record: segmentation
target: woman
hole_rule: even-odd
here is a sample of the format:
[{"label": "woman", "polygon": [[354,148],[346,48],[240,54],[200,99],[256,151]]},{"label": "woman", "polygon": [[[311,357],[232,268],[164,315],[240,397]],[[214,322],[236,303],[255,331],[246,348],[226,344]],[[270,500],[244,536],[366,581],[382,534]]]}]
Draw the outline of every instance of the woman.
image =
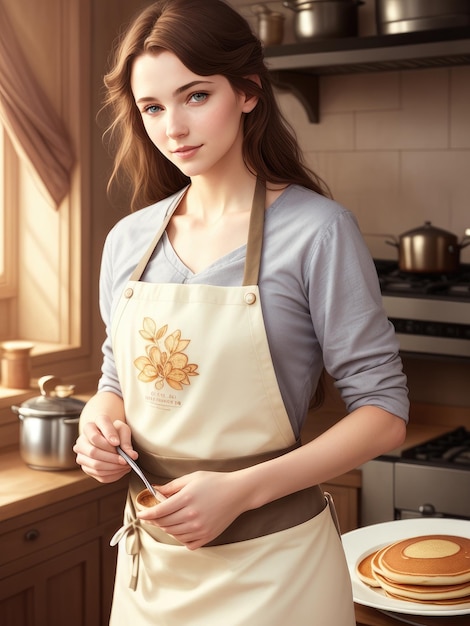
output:
[{"label": "woman", "polygon": [[[407,391],[394,332],[384,313],[374,267],[352,214],[327,197],[320,182],[302,163],[299,148],[278,111],[259,42],[239,15],[221,0],[159,0],[138,16],[119,44],[113,67],[106,77],[107,103],[114,117],[109,131],[118,146],[112,180],[124,174],[133,193],[132,209],[148,206],[122,219],[109,234],[104,248],[100,286],[102,315],[107,329],[102,374],[97,394],[85,406],[75,452],[84,471],[103,483],[118,480],[130,470],[115,450],[118,443],[139,463],[166,499],[144,511],[136,511],[135,499],[142,486],[132,475],[119,548],[111,625],[272,626],[289,622],[299,626],[352,626],[355,622],[349,576],[337,529],[319,485],[402,443],[408,414]],[[349,414],[315,440],[301,447],[298,436],[324,367],[335,380]]]}]

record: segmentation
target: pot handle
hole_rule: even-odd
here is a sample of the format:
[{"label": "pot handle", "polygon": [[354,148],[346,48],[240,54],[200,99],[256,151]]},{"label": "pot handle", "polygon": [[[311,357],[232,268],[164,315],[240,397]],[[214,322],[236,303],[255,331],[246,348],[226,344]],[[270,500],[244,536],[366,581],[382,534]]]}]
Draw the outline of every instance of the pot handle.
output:
[{"label": "pot handle", "polygon": [[385,239],[385,243],[386,243],[395,247],[399,247],[399,238],[392,234],[384,233],[366,233],[364,232],[362,233],[364,237],[373,237],[378,238],[376,237],[384,238],[388,238],[392,239],[390,240]]},{"label": "pot handle", "polygon": [[470,246],[470,228],[467,228],[465,232],[465,235],[459,245],[459,248],[463,248],[468,246],[469,244]]},{"label": "pot handle", "polygon": [[17,414],[19,420],[23,421],[25,416],[21,413],[21,407],[15,406],[11,406],[11,410],[15,413]]}]

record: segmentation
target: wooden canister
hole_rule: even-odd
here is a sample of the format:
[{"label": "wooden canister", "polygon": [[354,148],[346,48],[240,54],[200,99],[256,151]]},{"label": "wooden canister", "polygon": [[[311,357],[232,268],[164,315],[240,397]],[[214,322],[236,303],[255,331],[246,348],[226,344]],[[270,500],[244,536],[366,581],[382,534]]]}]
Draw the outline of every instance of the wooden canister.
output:
[{"label": "wooden canister", "polygon": [[1,343],[1,385],[6,388],[19,389],[26,389],[30,388],[31,372],[31,351],[34,344],[24,341],[9,341]]}]

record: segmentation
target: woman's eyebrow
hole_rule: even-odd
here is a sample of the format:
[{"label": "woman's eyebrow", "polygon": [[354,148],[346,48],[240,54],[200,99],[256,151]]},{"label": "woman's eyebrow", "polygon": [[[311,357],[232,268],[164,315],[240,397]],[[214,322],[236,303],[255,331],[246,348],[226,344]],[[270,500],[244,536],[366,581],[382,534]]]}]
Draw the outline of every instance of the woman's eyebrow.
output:
[{"label": "woman's eyebrow", "polygon": [[[175,97],[194,87],[195,86],[205,84],[213,84],[213,81],[207,81],[199,80],[197,81],[193,81],[182,86],[177,88],[173,93],[173,97]],[[148,102],[152,102],[158,99],[157,98],[150,96],[140,98],[135,102],[138,104]]]},{"label": "woman's eyebrow", "polygon": [[203,81],[199,80],[197,81],[193,81],[182,86],[178,88],[173,92],[173,96],[176,96],[193,87],[197,85],[204,84],[208,84],[206,83],[212,84],[212,81]]}]

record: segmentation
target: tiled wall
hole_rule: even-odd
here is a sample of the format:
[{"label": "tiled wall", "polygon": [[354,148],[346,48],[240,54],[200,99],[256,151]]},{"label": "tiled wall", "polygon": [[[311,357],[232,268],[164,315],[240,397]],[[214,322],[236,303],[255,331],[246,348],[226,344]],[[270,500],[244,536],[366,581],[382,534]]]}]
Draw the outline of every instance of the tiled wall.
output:
[{"label": "tiled wall", "polygon": [[[328,183],[335,197],[355,212],[364,233],[384,233],[399,234],[422,224],[427,220],[462,237],[466,228],[470,228],[470,66],[453,68],[321,77],[320,83],[320,125],[310,124],[298,100],[290,94],[281,94],[279,98],[283,111],[294,126],[309,163]],[[382,249],[383,238],[369,240],[371,247]],[[462,260],[470,261],[470,247],[462,250]],[[393,259],[393,247],[389,253]]]}]

